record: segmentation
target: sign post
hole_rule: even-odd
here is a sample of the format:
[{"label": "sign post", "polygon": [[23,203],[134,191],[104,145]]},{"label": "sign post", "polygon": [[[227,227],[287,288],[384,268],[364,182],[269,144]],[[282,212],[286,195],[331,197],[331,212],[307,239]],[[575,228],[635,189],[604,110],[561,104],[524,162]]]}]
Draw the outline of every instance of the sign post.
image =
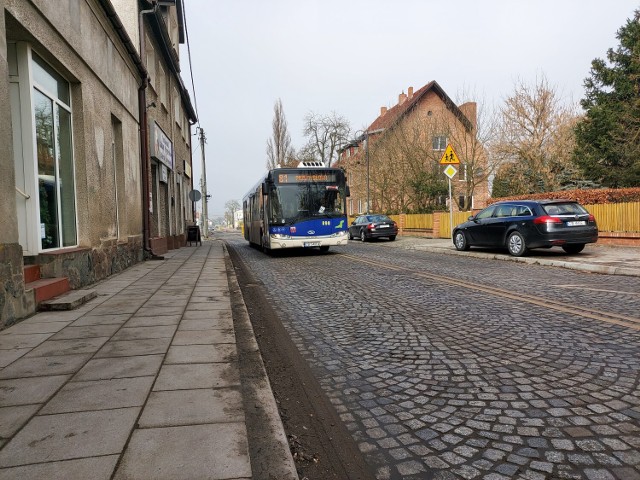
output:
[{"label": "sign post", "polygon": [[448,177],[449,197],[450,225],[450,229],[452,233],[454,227],[453,222],[453,214],[452,191],[452,186],[451,181],[457,172],[456,168],[452,166],[455,164],[459,166],[460,161],[451,144],[448,144],[444,153],[439,163],[442,165],[448,165],[444,170],[445,175]]}]

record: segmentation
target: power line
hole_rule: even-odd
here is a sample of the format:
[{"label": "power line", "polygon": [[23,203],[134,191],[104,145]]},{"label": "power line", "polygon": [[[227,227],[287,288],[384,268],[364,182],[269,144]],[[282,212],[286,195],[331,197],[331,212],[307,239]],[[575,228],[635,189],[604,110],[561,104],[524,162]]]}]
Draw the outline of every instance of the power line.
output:
[{"label": "power line", "polygon": [[190,76],[192,85],[192,89],[194,98],[194,104],[197,120],[198,129],[200,126],[200,117],[198,111],[196,93],[193,72],[191,56],[189,37],[187,23],[187,18],[185,4],[187,2],[183,2],[183,18],[185,29],[185,33],[187,48],[188,55]]}]

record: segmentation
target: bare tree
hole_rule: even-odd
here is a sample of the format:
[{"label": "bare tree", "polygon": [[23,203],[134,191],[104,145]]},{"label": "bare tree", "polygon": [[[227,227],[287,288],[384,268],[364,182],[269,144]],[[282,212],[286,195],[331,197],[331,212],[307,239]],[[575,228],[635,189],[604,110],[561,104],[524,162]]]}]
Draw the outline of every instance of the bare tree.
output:
[{"label": "bare tree", "polygon": [[234,226],[234,220],[235,212],[240,210],[240,203],[236,200],[230,200],[225,203],[225,219],[228,225]]},{"label": "bare tree", "polygon": [[329,115],[319,115],[309,112],[304,119],[304,124],[303,133],[308,139],[307,145],[303,149],[303,155],[304,159],[313,159],[320,162],[329,167],[337,157],[339,147],[349,141],[351,128],[348,120],[334,112]]},{"label": "bare tree", "polygon": [[498,176],[494,195],[514,195],[559,190],[563,178],[570,176],[574,169],[571,159],[575,140],[572,127],[579,118],[574,107],[565,105],[554,88],[543,75],[532,87],[520,81],[516,83],[513,94],[507,98],[500,112],[501,117],[499,131],[496,140],[491,146],[492,157],[500,164],[506,164]]},{"label": "bare tree", "polygon": [[459,95],[458,103],[460,109],[471,123],[471,130],[464,122],[454,124],[456,128],[449,129],[449,142],[455,146],[455,150],[460,160],[459,171],[457,176],[456,189],[458,205],[461,211],[472,209],[472,197],[477,193],[478,189],[488,188],[489,181],[495,174],[501,162],[490,158],[486,147],[494,141],[498,133],[498,115],[494,108],[484,100],[476,101],[468,101],[472,98],[480,98],[475,94],[463,93]]},{"label": "bare tree", "polygon": [[279,98],[274,105],[274,117],[272,123],[272,137],[267,140],[267,146],[266,151],[268,159],[267,162],[267,168],[270,169],[276,168],[278,165],[285,166],[289,164],[291,160],[295,155],[291,143],[291,139],[288,130],[287,124],[281,100]]}]

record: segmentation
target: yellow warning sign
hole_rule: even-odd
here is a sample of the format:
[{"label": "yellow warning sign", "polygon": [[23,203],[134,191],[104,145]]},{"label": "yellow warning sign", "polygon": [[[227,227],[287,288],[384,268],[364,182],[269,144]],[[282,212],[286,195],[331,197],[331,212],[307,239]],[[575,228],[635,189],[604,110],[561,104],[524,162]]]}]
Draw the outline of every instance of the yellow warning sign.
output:
[{"label": "yellow warning sign", "polygon": [[439,163],[444,165],[445,164],[458,164],[461,162],[460,161],[451,144],[448,144],[444,153]]}]

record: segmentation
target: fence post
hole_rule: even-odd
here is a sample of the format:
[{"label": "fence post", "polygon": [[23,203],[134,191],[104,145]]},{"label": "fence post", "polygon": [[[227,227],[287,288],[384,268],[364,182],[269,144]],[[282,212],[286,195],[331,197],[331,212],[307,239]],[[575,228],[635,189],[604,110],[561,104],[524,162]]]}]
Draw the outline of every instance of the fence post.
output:
[{"label": "fence post", "polygon": [[437,211],[433,212],[433,230],[434,238],[441,238],[440,229],[440,216],[441,212]]}]

